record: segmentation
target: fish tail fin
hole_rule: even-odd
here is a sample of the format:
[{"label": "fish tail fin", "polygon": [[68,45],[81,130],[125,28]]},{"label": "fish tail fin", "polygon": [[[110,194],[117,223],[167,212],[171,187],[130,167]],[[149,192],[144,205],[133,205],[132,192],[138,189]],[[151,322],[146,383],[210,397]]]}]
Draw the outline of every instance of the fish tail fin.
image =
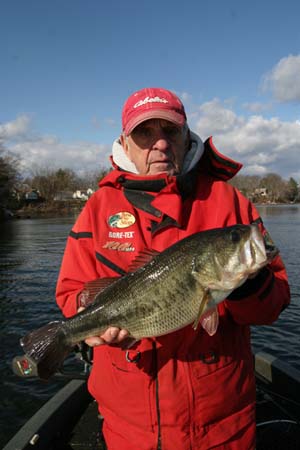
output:
[{"label": "fish tail fin", "polygon": [[21,376],[38,376],[42,379],[48,380],[61,366],[64,360],[73,347],[67,342],[65,331],[64,333],[62,326],[64,322],[55,321],[29,333],[21,339],[20,343],[25,352],[25,355],[21,357],[16,357],[13,362],[13,369],[15,373]]}]

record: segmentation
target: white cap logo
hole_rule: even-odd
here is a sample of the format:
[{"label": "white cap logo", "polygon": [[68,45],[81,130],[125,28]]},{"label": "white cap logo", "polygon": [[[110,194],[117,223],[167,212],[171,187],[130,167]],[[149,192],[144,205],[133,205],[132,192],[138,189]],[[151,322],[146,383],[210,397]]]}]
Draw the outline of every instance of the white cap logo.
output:
[{"label": "white cap logo", "polygon": [[144,105],[148,103],[155,103],[153,102],[160,103],[168,103],[168,102],[165,98],[161,98],[157,96],[152,98],[148,96],[143,100],[141,100],[136,103],[133,107],[134,108],[136,108],[140,106]]}]

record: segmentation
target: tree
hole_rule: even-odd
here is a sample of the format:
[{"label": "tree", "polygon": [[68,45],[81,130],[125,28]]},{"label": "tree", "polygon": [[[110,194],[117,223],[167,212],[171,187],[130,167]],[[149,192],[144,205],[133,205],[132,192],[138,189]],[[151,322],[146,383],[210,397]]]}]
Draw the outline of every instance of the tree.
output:
[{"label": "tree", "polygon": [[272,202],[277,202],[284,201],[285,194],[287,186],[287,182],[281,178],[281,176],[277,174],[273,173],[270,173],[263,177],[260,182],[259,185],[260,188],[266,188],[268,192],[268,199]]},{"label": "tree", "polygon": [[67,169],[55,169],[47,167],[37,167],[32,170],[32,175],[31,179],[26,181],[31,185],[31,187],[36,190],[39,191],[40,195],[47,201],[52,201],[57,194],[61,191],[70,190],[72,191],[76,189],[77,181],[77,177],[74,171]]},{"label": "tree", "polygon": [[112,169],[104,168],[100,168],[100,170],[89,171],[85,172],[82,176],[78,177],[78,185],[81,190],[85,189],[85,190],[89,188],[93,189],[95,192],[98,188],[98,185],[99,181]]},{"label": "tree", "polygon": [[298,184],[295,180],[295,179],[291,177],[288,182],[287,185],[287,189],[286,193],[288,201],[292,202],[296,202],[299,198],[299,189]]},{"label": "tree", "polygon": [[233,186],[240,190],[246,197],[250,198],[253,194],[255,190],[258,186],[260,182],[260,177],[255,175],[236,175],[230,182]]},{"label": "tree", "polygon": [[0,141],[0,203],[9,207],[13,200],[13,189],[15,185],[19,178],[19,174],[18,170],[19,166],[19,160],[17,156],[6,150]]}]

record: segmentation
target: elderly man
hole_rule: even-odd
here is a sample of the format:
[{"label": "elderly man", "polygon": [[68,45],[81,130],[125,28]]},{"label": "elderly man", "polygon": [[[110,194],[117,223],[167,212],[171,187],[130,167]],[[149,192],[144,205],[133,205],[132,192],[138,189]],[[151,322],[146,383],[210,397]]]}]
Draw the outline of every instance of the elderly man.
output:
[{"label": "elderly man", "polygon": [[[94,361],[88,384],[91,393],[97,401],[104,420],[103,432],[109,450],[160,450],[220,449],[243,450],[255,448],[255,385],[250,340],[250,325],[269,324],[275,321],[284,307],[288,306],[290,297],[286,271],[279,255],[272,262],[218,305],[219,326],[212,337],[200,326],[196,331],[190,326],[158,338],[143,339],[128,349],[128,331],[110,327],[103,335],[89,338],[86,342],[94,347]],[[71,316],[92,300],[99,280],[126,274],[139,254],[146,249],[162,251],[179,240],[196,232],[241,223],[247,224],[256,222],[264,234],[265,230],[256,208],[226,181],[237,173],[242,165],[219,153],[214,146],[211,137],[203,144],[199,136],[189,130],[183,104],[173,92],[159,88],[146,88],[132,94],[125,103],[122,115],[123,130],[119,139],[113,143],[112,158],[113,169],[99,184],[100,188],[87,202],[69,236],[57,286],[57,302],[66,316]]]}]

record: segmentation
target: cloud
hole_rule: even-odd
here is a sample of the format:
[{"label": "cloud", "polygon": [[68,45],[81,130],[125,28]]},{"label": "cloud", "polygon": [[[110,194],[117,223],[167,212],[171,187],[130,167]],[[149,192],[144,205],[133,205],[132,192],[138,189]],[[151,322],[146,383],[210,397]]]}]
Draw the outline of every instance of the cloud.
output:
[{"label": "cloud", "polygon": [[18,139],[27,134],[27,133],[29,129],[31,120],[29,116],[27,115],[21,115],[14,120],[3,124],[0,124],[0,139],[4,141]]},{"label": "cloud", "polygon": [[250,103],[245,103],[242,105],[246,110],[251,112],[254,113],[261,113],[272,109],[272,104],[270,103],[263,103],[257,102],[254,102]]},{"label": "cloud", "polygon": [[97,168],[109,167],[109,157],[111,150],[111,146],[98,144],[86,141],[82,141],[67,143],[62,142],[58,137],[50,135],[40,135],[32,133],[31,122],[27,116],[22,116],[13,121],[0,125],[0,138],[2,137],[5,148],[11,151],[19,157],[21,169],[24,173],[29,173],[32,169],[37,167],[64,168],[72,169],[81,175],[87,172],[97,170]]},{"label": "cloud", "polygon": [[265,118],[261,115],[252,115],[248,117],[239,116],[234,112],[233,108],[228,108],[225,102],[222,103],[219,99],[213,99],[212,101],[204,103],[198,110],[198,118],[193,117],[194,126],[191,128],[195,131],[204,139],[213,134],[213,141],[218,149],[232,158],[242,162],[244,166],[242,174],[256,174],[260,175],[272,172],[279,174],[284,178],[294,177],[300,180],[300,143],[300,125],[299,121],[285,122],[276,117],[269,118]]},{"label": "cloud", "polygon": [[[276,173],[286,179],[293,176],[298,182],[300,178],[300,121],[283,121],[277,117],[265,118],[262,114],[240,115],[236,113],[234,102],[215,98],[200,105],[193,104],[192,113],[188,113],[190,128],[200,135],[203,140],[212,135],[214,143],[219,151],[244,164],[242,174],[253,174],[262,175],[272,172]],[[25,115],[17,118],[13,121],[0,125],[0,138],[4,139],[4,146],[20,156],[24,173],[35,167],[69,168],[81,175],[87,172],[110,166],[109,159],[111,152],[111,145],[100,144],[88,141],[62,142],[59,137],[52,135],[44,135],[33,133],[33,125],[29,117]]]},{"label": "cloud", "polygon": [[300,102],[300,55],[290,55],[284,58],[283,58],[276,64],[272,70],[263,77],[262,86],[263,90],[270,90],[277,101],[282,102]]}]

